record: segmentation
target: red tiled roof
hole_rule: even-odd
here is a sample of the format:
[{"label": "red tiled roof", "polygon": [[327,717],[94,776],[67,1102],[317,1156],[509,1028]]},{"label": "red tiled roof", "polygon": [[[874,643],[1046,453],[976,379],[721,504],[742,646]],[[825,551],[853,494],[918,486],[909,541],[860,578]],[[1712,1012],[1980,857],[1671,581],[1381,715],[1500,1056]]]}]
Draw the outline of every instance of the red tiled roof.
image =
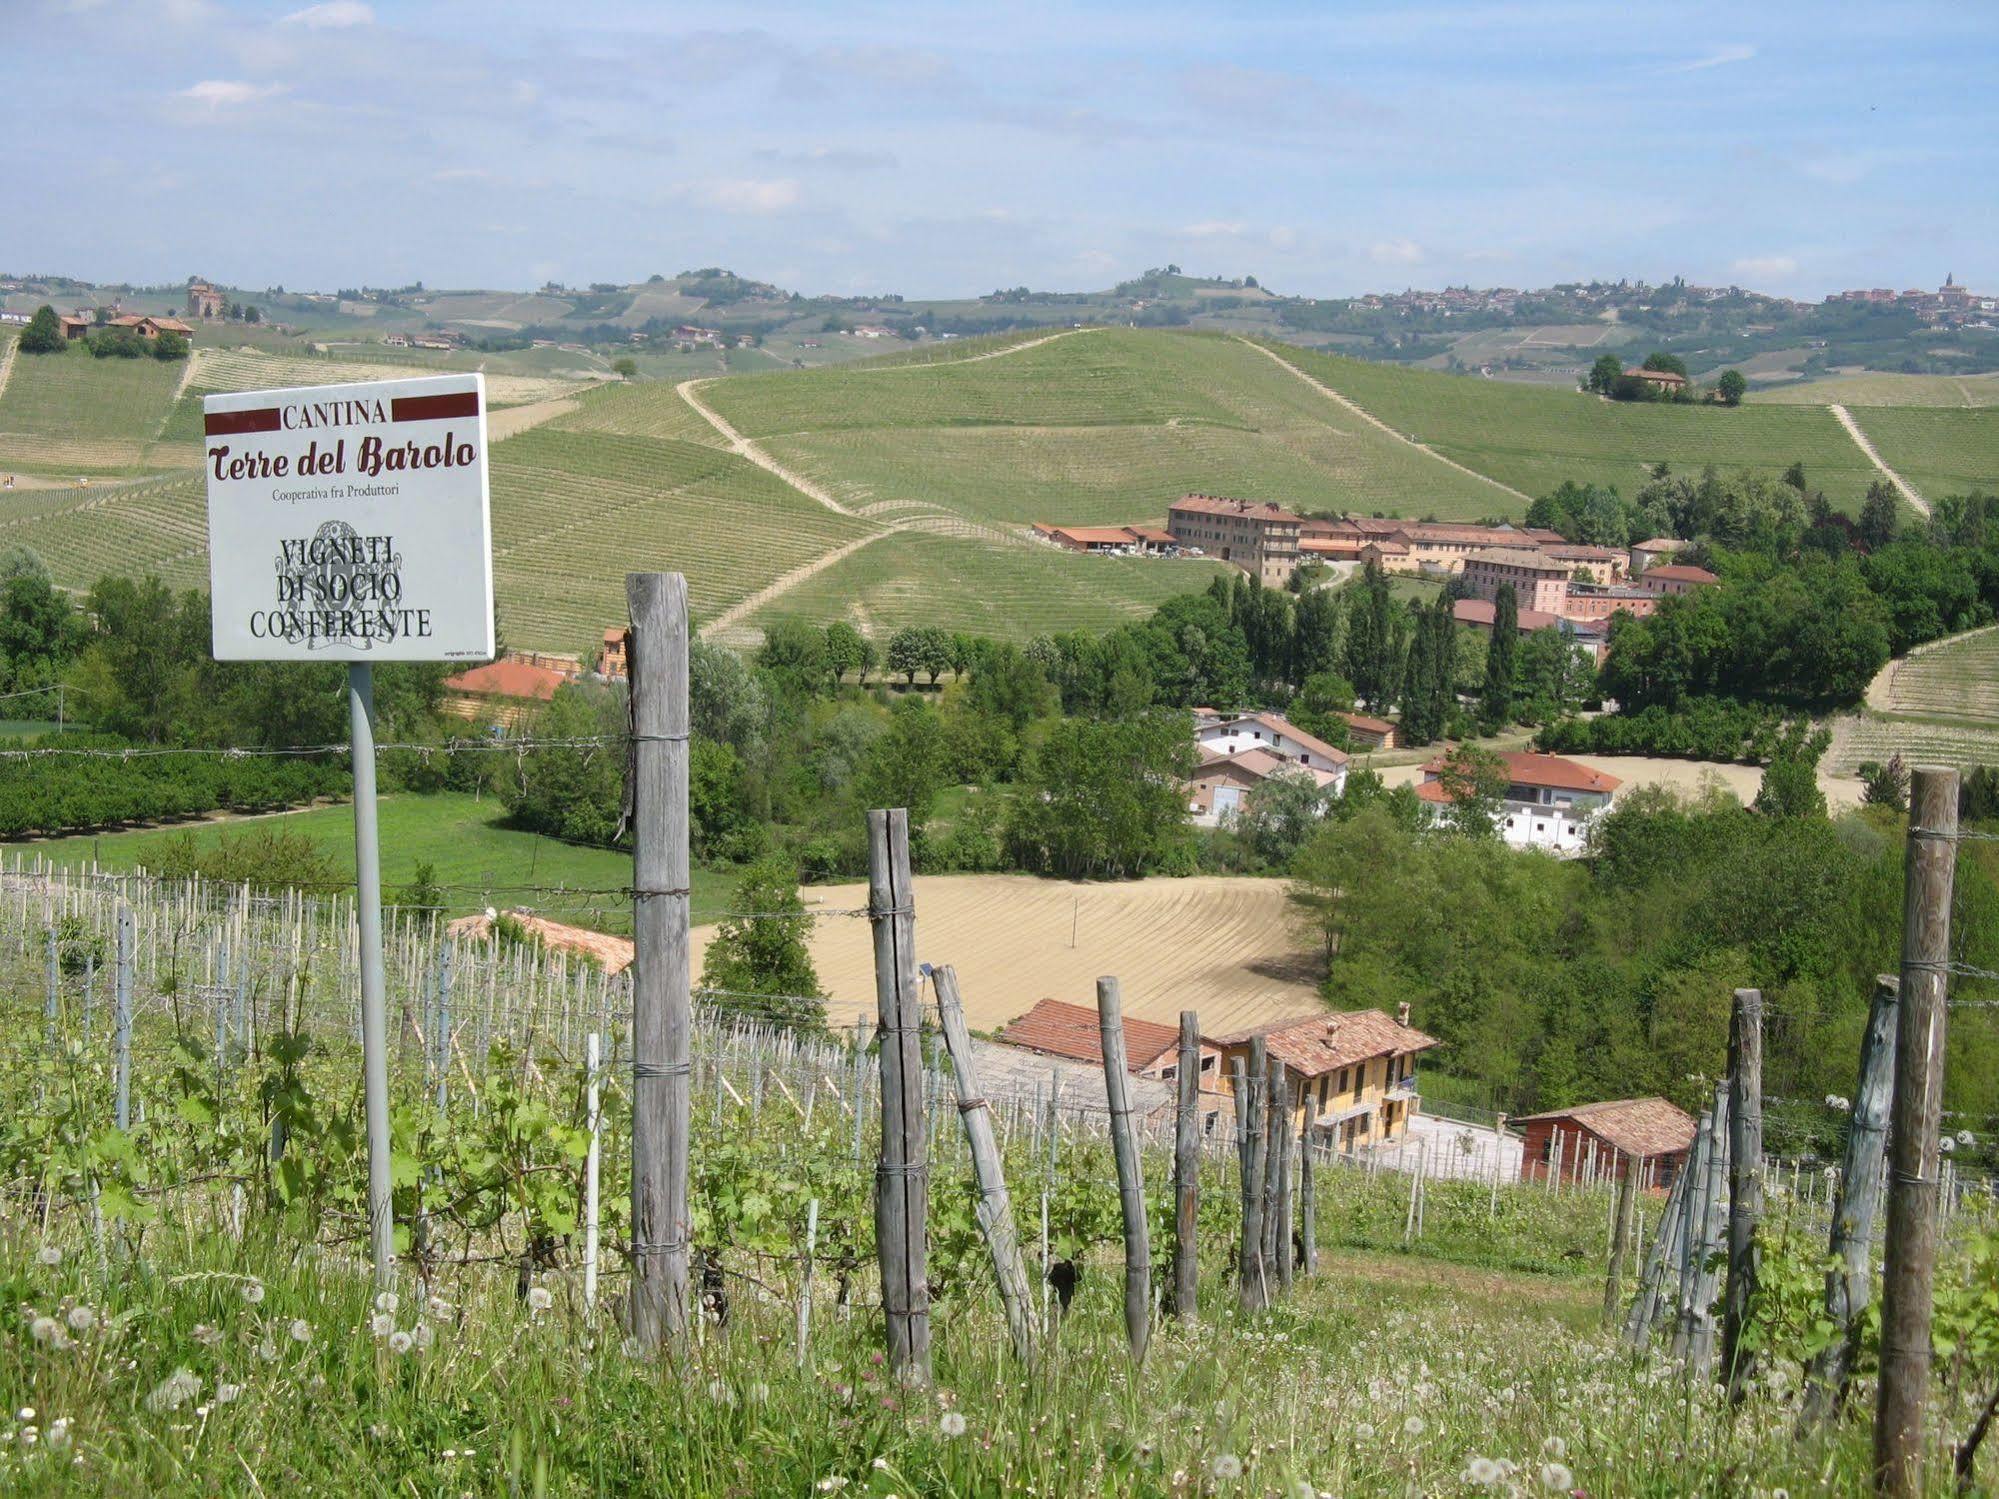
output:
[{"label": "red tiled roof", "polygon": [[1551,560],[1540,551],[1517,547],[1491,547],[1474,554],[1467,561],[1467,565],[1475,563],[1518,568],[1546,574],[1564,574],[1567,570]]},{"label": "red tiled roof", "polygon": [[1542,1121],[1570,1121],[1590,1130],[1621,1151],[1642,1158],[1686,1151],[1692,1144],[1697,1126],[1692,1116],[1661,1097],[1598,1102],[1538,1114],[1510,1121],[1520,1125]]},{"label": "red tiled roof", "polygon": [[159,331],[186,335],[192,333],[193,329],[187,324],[178,319],[170,317],[160,317],[151,319]]},{"label": "red tiled roof", "polygon": [[1672,553],[1682,549],[1688,544],[1681,539],[1668,537],[1657,537],[1633,544],[1632,549],[1637,551]]},{"label": "red tiled roof", "polygon": [[1300,1016],[1218,1038],[1218,1045],[1240,1045],[1259,1035],[1265,1039],[1268,1054],[1304,1077],[1313,1077],[1378,1056],[1414,1052],[1440,1044],[1435,1037],[1400,1023],[1377,1009]]},{"label": "red tiled roof", "polygon": [[1660,564],[1647,568],[1642,575],[1643,579],[1661,579],[1703,584],[1718,583],[1718,576],[1709,571],[1696,566],[1681,564]]},{"label": "red tiled roof", "polygon": [[1651,370],[1640,368],[1628,368],[1623,372],[1625,376],[1664,384],[1683,385],[1687,383],[1687,377],[1671,371]]},{"label": "red tiled roof", "polygon": [[1244,723],[1256,723],[1274,734],[1281,734],[1302,746],[1304,750],[1321,756],[1336,766],[1350,758],[1346,753],[1311,735],[1281,716],[1266,712],[1257,712],[1224,720],[1222,726]]},{"label": "red tiled roof", "polygon": [[1239,516],[1272,523],[1303,525],[1303,517],[1282,508],[1275,503],[1197,494],[1188,494],[1169,505],[1169,511]]},{"label": "red tiled roof", "polygon": [[446,678],[442,685],[447,690],[482,696],[548,701],[568,679],[564,673],[512,660],[498,660]]},{"label": "red tiled roof", "polygon": [[[1490,628],[1496,623],[1496,606],[1492,601],[1468,598],[1455,601],[1453,605],[1453,617],[1459,623]],[[1561,617],[1548,612],[1529,609],[1517,609],[1517,629],[1525,634],[1561,623]]]},{"label": "red tiled roof", "polygon": [[[996,1039],[1006,1044],[1102,1067],[1102,1036],[1098,1014],[1094,1010],[1045,997],[1026,1013],[1005,1026]],[[1123,1022],[1127,1066],[1135,1071],[1149,1065],[1178,1044],[1178,1028],[1125,1016]]]},{"label": "red tiled roof", "polygon": [[[1623,784],[1619,778],[1555,755],[1536,752],[1500,752],[1498,758],[1504,763],[1510,783],[1562,790],[1610,793]],[[1446,764],[1444,757],[1437,757],[1423,767],[1426,777],[1439,776]],[[1442,800],[1441,787],[1439,795],[1425,800]],[[1425,784],[1438,784],[1433,779]]]},{"label": "red tiled roof", "polygon": [[1134,539],[1127,528],[1116,527],[1064,526],[1045,526],[1046,534],[1067,538],[1080,543],[1088,544],[1127,545]]},{"label": "red tiled roof", "polygon": [[1338,715],[1354,730],[1365,733],[1376,734],[1392,733],[1394,726],[1385,720],[1349,712],[1343,712]]}]

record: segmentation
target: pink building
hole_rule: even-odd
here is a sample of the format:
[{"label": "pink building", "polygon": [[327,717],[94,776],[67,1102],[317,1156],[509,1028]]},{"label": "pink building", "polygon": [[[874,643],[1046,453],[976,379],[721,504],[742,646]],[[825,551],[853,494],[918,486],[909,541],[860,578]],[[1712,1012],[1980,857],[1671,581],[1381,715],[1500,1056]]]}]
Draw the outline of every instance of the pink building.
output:
[{"label": "pink building", "polygon": [[1518,548],[1490,548],[1472,555],[1464,564],[1463,575],[1470,596],[1495,602],[1500,585],[1510,583],[1514,588],[1518,608],[1556,615],[1564,613],[1568,597],[1570,569],[1537,551]]}]

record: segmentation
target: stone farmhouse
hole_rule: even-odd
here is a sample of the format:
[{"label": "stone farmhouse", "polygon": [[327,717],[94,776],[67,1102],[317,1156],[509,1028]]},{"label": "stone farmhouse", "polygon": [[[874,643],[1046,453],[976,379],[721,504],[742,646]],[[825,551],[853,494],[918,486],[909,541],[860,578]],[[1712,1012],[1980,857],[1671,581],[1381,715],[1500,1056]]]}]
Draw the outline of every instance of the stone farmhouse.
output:
[{"label": "stone farmhouse", "polygon": [[[1563,757],[1537,752],[1505,752],[1500,755],[1509,779],[1493,817],[1501,838],[1512,847],[1542,849],[1565,857],[1582,853],[1591,821],[1612,803],[1622,780]],[[1434,817],[1441,818],[1453,799],[1442,780],[1446,762],[1441,756],[1425,764],[1417,795]]]},{"label": "stone farmhouse", "polygon": [[1439,1041],[1409,1024],[1407,1003],[1395,1019],[1378,1010],[1303,1015],[1217,1038],[1222,1055],[1222,1081],[1233,1091],[1233,1069],[1238,1060],[1247,1067],[1253,1039],[1262,1038],[1269,1059],[1283,1062],[1290,1087],[1292,1108],[1285,1127],[1291,1139],[1305,1134],[1346,1154],[1405,1135],[1412,1115],[1421,1109],[1415,1073],[1416,1057]]}]

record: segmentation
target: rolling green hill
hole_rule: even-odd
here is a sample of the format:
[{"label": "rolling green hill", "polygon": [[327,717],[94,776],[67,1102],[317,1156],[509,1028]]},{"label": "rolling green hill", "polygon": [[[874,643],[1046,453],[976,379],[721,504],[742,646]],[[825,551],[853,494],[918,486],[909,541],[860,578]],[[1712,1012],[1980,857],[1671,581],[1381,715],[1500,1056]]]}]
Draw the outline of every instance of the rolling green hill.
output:
[{"label": "rolling green hill", "polygon": [[[1190,489],[1278,500],[1295,508],[1473,519],[1520,515],[1531,498],[1570,478],[1637,487],[1652,466],[1749,468],[1773,477],[1795,459],[1837,503],[1853,509],[1877,471],[1825,406],[1760,401],[1739,409],[1611,404],[1565,390],[1402,369],[1209,333],[1102,328],[931,344],[860,364],[706,379],[692,393],[735,430],[724,433],[669,381],[579,386],[546,372],[494,375],[495,405],[567,395],[493,450],[496,575],[508,640],[552,649],[584,649],[623,611],[622,575],[634,566],[685,570],[699,618],[737,639],[774,617],[849,618],[875,633],[932,621],[1019,637],[1128,619],[1214,575],[1214,563],[1081,557],[1026,540],[1028,522],[1105,523],[1152,520]],[[51,474],[159,471],[195,453],[201,391],[387,374],[388,367],[252,351],[203,350],[192,367],[67,355],[16,360],[0,399],[0,463]],[[150,568],[179,585],[205,577],[201,479],[186,468],[137,483],[17,492],[0,501],[0,543],[35,547],[63,583],[81,587],[105,571]],[[1854,414],[1884,457],[1928,493],[1996,486],[1999,409],[1865,406]]]}]

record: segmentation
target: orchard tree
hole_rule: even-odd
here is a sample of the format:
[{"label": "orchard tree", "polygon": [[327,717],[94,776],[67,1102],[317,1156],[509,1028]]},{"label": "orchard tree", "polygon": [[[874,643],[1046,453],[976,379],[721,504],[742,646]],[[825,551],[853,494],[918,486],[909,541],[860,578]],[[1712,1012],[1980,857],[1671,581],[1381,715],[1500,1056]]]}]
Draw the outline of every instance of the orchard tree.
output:
[{"label": "orchard tree", "polygon": [[1606,353],[1598,357],[1594,362],[1585,383],[1588,391],[1607,397],[1615,394],[1618,382],[1624,372],[1622,362],[1616,355]]},{"label": "orchard tree", "polygon": [[1731,407],[1739,406],[1747,390],[1747,381],[1739,370],[1731,368],[1722,372],[1716,382],[1716,392],[1723,405]]},{"label": "orchard tree", "polygon": [[867,653],[867,641],[851,624],[843,620],[837,620],[826,627],[824,638],[824,660],[833,688],[837,691],[843,674],[852,671],[864,676]]}]

